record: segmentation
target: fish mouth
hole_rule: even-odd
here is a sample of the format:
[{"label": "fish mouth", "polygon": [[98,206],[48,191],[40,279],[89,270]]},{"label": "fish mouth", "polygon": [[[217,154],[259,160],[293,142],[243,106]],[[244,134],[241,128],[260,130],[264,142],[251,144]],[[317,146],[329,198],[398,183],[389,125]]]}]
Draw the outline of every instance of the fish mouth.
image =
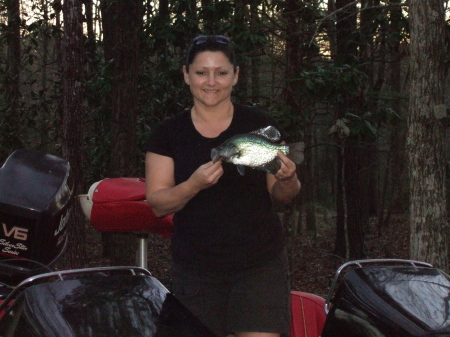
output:
[{"label": "fish mouth", "polygon": [[214,163],[218,161],[220,158],[220,152],[217,148],[213,148],[211,151],[211,158]]},{"label": "fish mouth", "polygon": [[237,152],[235,148],[233,148],[218,146],[220,147],[213,148],[211,151],[211,158],[213,162],[217,162],[220,158],[226,161],[229,161],[234,158],[238,156],[239,156],[239,152]]}]

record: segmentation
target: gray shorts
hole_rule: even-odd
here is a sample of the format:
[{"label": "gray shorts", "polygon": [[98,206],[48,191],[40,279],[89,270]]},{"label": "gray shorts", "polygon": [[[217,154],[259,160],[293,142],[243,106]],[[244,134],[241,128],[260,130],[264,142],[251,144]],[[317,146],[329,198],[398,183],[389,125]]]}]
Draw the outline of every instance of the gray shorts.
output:
[{"label": "gray shorts", "polygon": [[173,276],[172,291],[179,300],[219,337],[222,337],[235,332],[255,332],[280,333],[289,337],[290,325],[290,290],[289,271],[286,251],[279,256],[260,267],[242,271],[232,274],[187,272],[176,266],[173,266]]}]

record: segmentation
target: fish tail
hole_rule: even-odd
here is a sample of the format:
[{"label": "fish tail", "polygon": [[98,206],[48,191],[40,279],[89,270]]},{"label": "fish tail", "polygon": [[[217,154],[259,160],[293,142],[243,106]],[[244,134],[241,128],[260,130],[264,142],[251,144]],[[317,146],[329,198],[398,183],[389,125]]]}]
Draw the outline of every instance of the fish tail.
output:
[{"label": "fish tail", "polygon": [[303,142],[296,142],[298,143],[293,143],[288,145],[289,147],[289,151],[288,156],[294,163],[299,164],[303,162],[304,158],[304,153],[305,143]]}]

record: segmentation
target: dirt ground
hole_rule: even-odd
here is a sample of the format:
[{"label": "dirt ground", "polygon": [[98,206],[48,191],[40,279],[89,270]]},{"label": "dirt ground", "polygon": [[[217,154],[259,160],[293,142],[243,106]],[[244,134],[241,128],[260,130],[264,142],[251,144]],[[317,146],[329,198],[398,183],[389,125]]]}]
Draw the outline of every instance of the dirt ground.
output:
[{"label": "dirt ground", "polygon": [[[315,240],[312,235],[304,234],[294,237],[291,252],[292,289],[313,293],[323,296],[326,296],[336,271],[340,265],[347,261],[333,254],[335,235],[335,220],[332,216],[324,221],[318,221],[318,226],[317,237]],[[364,231],[365,235],[365,242],[366,258],[372,259],[379,258],[389,258],[408,259],[409,251],[409,230],[406,219],[402,217],[397,217],[392,219],[390,224],[387,228],[383,228],[381,237],[378,235],[378,231],[376,219],[372,219],[367,227]]]},{"label": "dirt ground", "polygon": [[[322,296],[326,296],[336,269],[346,261],[333,254],[335,235],[335,218],[331,215],[317,217],[317,235],[315,239],[312,233],[302,233],[288,238],[290,255],[292,289],[318,294]],[[365,245],[367,258],[408,258],[409,242],[409,231],[406,219],[400,215],[392,218],[388,227],[382,229],[382,236],[378,235],[376,219],[372,219],[365,231]],[[164,283],[168,285],[171,261],[170,254],[170,240],[156,235],[151,235],[149,239],[148,256],[148,268],[152,274]],[[89,266],[110,265],[109,260],[102,257],[101,240],[100,234],[91,228],[88,237],[90,241],[88,245]]]}]

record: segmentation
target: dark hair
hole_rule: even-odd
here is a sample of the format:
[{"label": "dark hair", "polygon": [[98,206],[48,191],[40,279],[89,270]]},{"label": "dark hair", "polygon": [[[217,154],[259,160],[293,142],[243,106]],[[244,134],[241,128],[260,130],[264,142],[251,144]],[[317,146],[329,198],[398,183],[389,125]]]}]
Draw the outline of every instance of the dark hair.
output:
[{"label": "dark hair", "polygon": [[196,56],[200,53],[205,51],[218,52],[223,52],[228,59],[232,63],[235,70],[237,66],[235,53],[234,48],[232,41],[228,38],[224,36],[220,35],[198,35],[193,41],[189,47],[187,52],[185,64],[187,73],[189,71],[189,67],[193,62]]}]

